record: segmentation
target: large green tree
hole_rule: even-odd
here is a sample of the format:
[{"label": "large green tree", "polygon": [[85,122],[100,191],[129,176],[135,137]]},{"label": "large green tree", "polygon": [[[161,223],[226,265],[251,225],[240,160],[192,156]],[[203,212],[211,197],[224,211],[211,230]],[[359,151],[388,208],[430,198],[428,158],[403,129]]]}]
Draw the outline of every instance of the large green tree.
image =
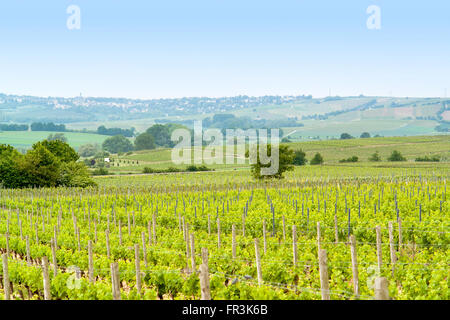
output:
[{"label": "large green tree", "polygon": [[23,161],[23,155],[18,152],[12,146],[6,145],[0,145],[0,185],[4,187],[11,188],[17,188],[27,184],[26,178],[21,171],[21,165]]},{"label": "large green tree", "polygon": [[296,150],[294,156],[293,164],[299,166],[306,165],[307,161],[306,157],[306,153],[302,150]]},{"label": "large green tree", "polygon": [[[284,172],[288,171],[292,171],[294,168],[292,164],[294,159],[294,151],[286,145],[279,145],[278,170],[275,174],[271,175],[263,175],[261,171],[262,168],[270,168],[273,163],[263,164],[261,160],[259,152],[260,145],[258,145],[256,149],[257,156],[256,163],[251,165],[251,171],[253,176],[257,179],[271,179],[273,178],[282,179]],[[269,144],[264,147],[266,153],[268,157],[272,157],[272,146],[273,145]],[[247,150],[246,155],[247,159],[250,155],[250,152]],[[274,159],[275,161],[278,159]]]},{"label": "large green tree", "polygon": [[68,187],[82,187],[82,188],[95,185],[94,181],[91,179],[90,174],[85,164],[81,162],[70,162],[66,163],[62,163],[61,166],[60,177],[59,184]]},{"label": "large green tree", "polygon": [[371,155],[368,160],[372,162],[380,162],[382,160],[380,156],[378,151],[377,151]]},{"label": "large green tree", "polygon": [[129,139],[121,135],[117,135],[117,136],[112,137],[105,140],[102,145],[103,149],[111,153],[128,152],[133,150],[133,146]]},{"label": "large green tree", "polygon": [[146,133],[152,135],[154,139],[154,143],[158,146],[165,147],[171,147],[173,146],[173,142],[171,140],[171,133],[168,126],[163,125],[159,124],[156,124],[151,127],[147,129]]},{"label": "large green tree", "polygon": [[134,143],[135,145],[135,150],[148,150],[155,149],[155,143],[153,135],[147,132],[146,132],[137,136]]},{"label": "large green tree", "polygon": [[406,161],[406,159],[399,151],[395,150],[394,150],[388,158],[387,160],[390,161],[394,162],[401,161]]},{"label": "large green tree", "polygon": [[[51,141],[45,140],[36,144],[35,145],[41,144],[47,149],[62,162],[66,162],[77,161],[79,158],[79,156],[75,150],[67,143],[63,141],[59,140],[53,140]],[[35,148],[35,146],[32,147]]]},{"label": "large green tree", "polygon": [[316,153],[312,159],[311,158],[310,164],[313,165],[319,165],[323,164],[324,160],[321,154],[320,153]]},{"label": "large green tree", "polygon": [[355,138],[348,133],[342,133],[340,137],[340,139],[344,140],[348,139],[352,139]]},{"label": "large green tree", "polygon": [[31,186],[48,187],[54,187],[58,185],[60,174],[60,167],[61,161],[41,143],[36,143],[31,150],[29,150],[25,156],[24,161],[21,167],[23,173],[28,179]]},{"label": "large green tree", "polygon": [[87,144],[80,146],[78,149],[78,154],[82,157],[91,157],[97,154],[97,153],[101,152],[101,147],[97,144]]}]

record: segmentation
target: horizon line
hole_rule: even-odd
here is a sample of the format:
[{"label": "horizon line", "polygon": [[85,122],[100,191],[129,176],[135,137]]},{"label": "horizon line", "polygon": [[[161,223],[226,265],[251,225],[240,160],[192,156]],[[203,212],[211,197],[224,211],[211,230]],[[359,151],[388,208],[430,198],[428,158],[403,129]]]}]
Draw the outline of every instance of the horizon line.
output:
[{"label": "horizon line", "polygon": [[48,99],[52,98],[73,99],[83,97],[81,98],[103,99],[115,99],[138,100],[144,101],[151,100],[168,100],[191,99],[199,99],[208,98],[219,99],[239,97],[259,98],[262,97],[300,97],[302,96],[307,97],[311,96],[311,99],[340,98],[357,98],[361,97],[372,98],[379,98],[416,99],[447,99],[450,97],[426,96],[395,96],[373,95],[366,95],[362,94],[358,95],[336,95],[314,96],[311,94],[306,94],[262,95],[248,95],[244,94],[234,95],[212,96],[197,96],[165,97],[142,98],[119,96],[83,96],[81,92],[79,96],[43,96],[25,94],[9,93],[0,92],[0,95],[21,97],[25,97],[44,98]]}]

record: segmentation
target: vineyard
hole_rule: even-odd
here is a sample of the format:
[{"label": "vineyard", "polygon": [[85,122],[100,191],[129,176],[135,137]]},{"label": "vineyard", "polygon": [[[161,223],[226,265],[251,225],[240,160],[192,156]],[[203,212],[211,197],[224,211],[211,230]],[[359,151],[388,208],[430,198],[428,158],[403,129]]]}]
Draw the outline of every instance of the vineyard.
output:
[{"label": "vineyard", "polygon": [[392,299],[448,299],[450,229],[447,181],[449,168],[373,168],[329,167],[293,171],[282,181],[259,182],[252,180],[247,172],[184,174],[113,178],[98,178],[99,187],[83,189],[68,188],[8,190],[0,188],[0,247],[2,252],[1,285],[1,299],[52,299],[123,299],[276,299],[280,300],[307,299],[370,300],[381,294]]}]

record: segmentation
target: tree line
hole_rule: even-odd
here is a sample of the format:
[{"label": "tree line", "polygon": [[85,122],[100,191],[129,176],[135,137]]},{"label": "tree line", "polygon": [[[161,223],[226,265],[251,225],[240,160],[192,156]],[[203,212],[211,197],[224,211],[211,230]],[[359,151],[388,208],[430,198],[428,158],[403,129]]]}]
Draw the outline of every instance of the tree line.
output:
[{"label": "tree line", "polygon": [[30,127],[26,124],[0,124],[0,131],[27,131],[29,128]]},{"label": "tree line", "polygon": [[150,127],[143,133],[138,135],[133,143],[125,135],[117,135],[105,140],[102,145],[103,150],[113,153],[124,153],[132,151],[151,150],[160,147],[171,148],[175,146],[175,144],[171,139],[172,132],[176,129],[181,128],[189,130],[186,126],[170,123],[164,125],[160,124],[156,124]]}]

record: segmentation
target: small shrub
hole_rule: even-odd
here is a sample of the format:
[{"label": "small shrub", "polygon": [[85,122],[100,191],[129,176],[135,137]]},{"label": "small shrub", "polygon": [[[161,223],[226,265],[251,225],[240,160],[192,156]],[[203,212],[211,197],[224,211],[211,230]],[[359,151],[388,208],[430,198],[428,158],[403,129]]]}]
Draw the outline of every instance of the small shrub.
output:
[{"label": "small shrub", "polygon": [[340,137],[340,139],[344,140],[349,139],[353,139],[354,137],[347,133],[342,133]]},{"label": "small shrub", "polygon": [[206,171],[213,171],[213,169],[211,169],[202,164],[201,166],[189,165],[185,170],[174,167],[170,167],[166,169],[153,169],[149,167],[145,167],[142,172],[148,174],[155,173],[171,173],[187,171],[187,172]]},{"label": "small shrub", "polygon": [[431,157],[425,156],[423,157],[419,157],[414,160],[417,162],[440,162],[440,157],[438,156],[433,156]]},{"label": "small shrub", "polygon": [[195,165],[191,165],[186,168],[186,171],[190,172],[205,171],[210,171],[210,169],[204,165],[197,166]]},{"label": "small shrub", "polygon": [[308,161],[306,158],[306,153],[302,150],[296,150],[294,154],[294,159],[293,164],[298,166],[305,165],[306,165],[307,161]]},{"label": "small shrub", "polygon": [[323,158],[320,153],[316,153],[312,160],[310,162],[311,165],[316,165],[323,164],[324,161]]},{"label": "small shrub", "polygon": [[155,170],[149,167],[145,167],[143,170],[143,173],[147,174],[154,173],[155,173]]},{"label": "small shrub", "polygon": [[108,175],[109,173],[107,169],[103,168],[100,168],[96,169],[91,173],[95,176]]},{"label": "small shrub", "polygon": [[402,156],[402,155],[399,151],[395,150],[391,153],[391,154],[388,159],[388,161],[396,162],[401,161],[406,161],[406,158]]},{"label": "small shrub", "polygon": [[376,152],[369,157],[369,161],[374,162],[380,162],[381,160],[381,158],[377,150]]},{"label": "small shrub", "polygon": [[358,157],[356,156],[352,156],[352,157],[345,159],[340,160],[339,162],[342,163],[351,163],[358,162]]}]

